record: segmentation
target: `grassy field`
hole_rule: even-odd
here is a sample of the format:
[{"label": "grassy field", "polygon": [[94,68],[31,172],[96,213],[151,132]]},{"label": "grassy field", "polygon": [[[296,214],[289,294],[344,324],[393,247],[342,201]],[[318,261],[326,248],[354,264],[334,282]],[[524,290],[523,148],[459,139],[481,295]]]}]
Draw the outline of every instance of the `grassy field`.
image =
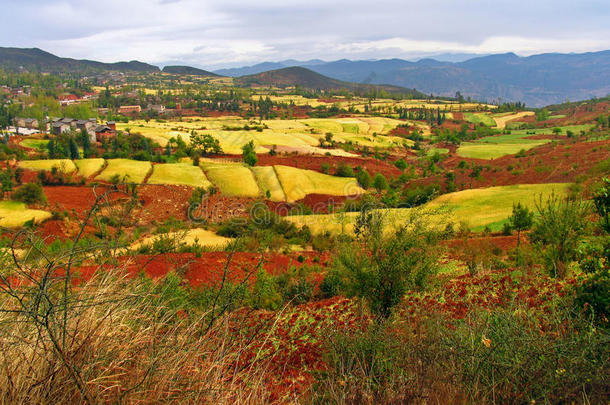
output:
[{"label": "grassy field", "polygon": [[49,141],[50,140],[43,139],[39,139],[29,138],[21,141],[20,144],[22,146],[34,149],[45,149]]},{"label": "grassy field", "polygon": [[126,159],[109,159],[107,162],[107,167],[95,178],[98,180],[111,181],[116,174],[122,179],[125,178],[127,182],[142,183],[152,168],[151,162],[138,161]]},{"label": "grassy field", "polygon": [[202,160],[200,164],[208,179],[219,189],[221,193],[228,196],[251,197],[257,197],[261,195],[260,189],[252,171],[245,165],[238,163],[220,163]]},{"label": "grassy field", "polygon": [[464,120],[476,124],[483,124],[490,127],[496,127],[496,122],[492,116],[488,113],[464,113]]},{"label": "grassy field", "polygon": [[361,194],[365,192],[357,183],[354,178],[344,178],[326,175],[318,172],[291,167],[278,165],[275,169],[278,178],[289,202],[299,200],[310,194],[322,194],[339,196],[354,195]]},{"label": "grassy field", "polygon": [[101,170],[105,163],[105,160],[101,158],[93,158],[89,159],[80,159],[74,161],[78,169],[78,173],[82,176],[86,178],[90,177]]},{"label": "grassy field", "polygon": [[27,221],[34,220],[34,222],[39,223],[51,217],[52,213],[42,210],[28,209],[24,203],[12,201],[0,201],[0,227],[14,228],[23,226]]},{"label": "grassy field", "polygon": [[75,172],[77,168],[73,161],[69,159],[50,159],[46,160],[25,160],[18,163],[21,168],[38,171],[45,170],[50,171],[53,167],[57,167],[57,168],[65,173],[70,173]]},{"label": "grassy field", "polygon": [[[511,214],[513,204],[519,202],[534,209],[536,199],[540,196],[546,197],[552,193],[564,194],[570,184],[554,183],[551,184],[517,185],[468,190],[443,195],[432,201],[423,207],[423,212],[441,212],[445,214],[438,214],[439,220],[452,222],[456,225],[463,220],[471,229],[477,231],[483,230],[487,225],[493,231],[500,231],[503,224]],[[359,213],[341,213],[339,214],[291,216],[285,218],[299,226],[307,225],[315,233],[321,233],[327,231],[337,234],[343,232],[352,232],[355,220]],[[412,212],[410,208],[381,209],[385,222],[391,230],[393,226],[400,226]]]},{"label": "grassy field", "polygon": [[133,250],[137,250],[144,246],[152,246],[157,241],[162,240],[171,240],[178,244],[185,246],[189,246],[196,245],[212,249],[216,248],[219,250],[223,250],[227,244],[231,242],[231,239],[220,236],[211,231],[198,228],[188,230],[173,232],[160,235],[154,235],[143,239],[133,244],[130,248]]},{"label": "grassy field", "polygon": [[205,176],[200,168],[188,163],[177,163],[175,164],[157,164],[153,166],[153,172],[148,180],[148,184],[159,184],[184,185],[194,187],[203,187],[207,189],[211,184]]},{"label": "grassy field", "polygon": [[[550,139],[528,139],[528,136],[553,133],[553,128],[543,128],[541,129],[517,130],[511,130],[511,134],[506,134],[481,138],[473,142],[466,142],[461,144],[457,151],[458,155],[465,157],[484,159],[492,159],[511,154],[517,153],[521,150],[527,150],[542,145],[551,141]],[[589,129],[591,125],[560,126],[561,131],[558,135],[566,135],[568,130],[578,134]]]},{"label": "grassy field", "polygon": [[270,199],[273,201],[286,201],[286,196],[280,183],[274,167],[272,166],[260,166],[256,167],[251,167],[257,181],[259,188],[265,196],[269,191]]}]

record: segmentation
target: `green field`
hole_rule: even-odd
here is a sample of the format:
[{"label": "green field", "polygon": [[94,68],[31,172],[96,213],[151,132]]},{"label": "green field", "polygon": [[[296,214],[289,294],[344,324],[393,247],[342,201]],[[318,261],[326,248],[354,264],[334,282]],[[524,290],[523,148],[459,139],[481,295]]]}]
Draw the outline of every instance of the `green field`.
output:
[{"label": "green field", "polygon": [[232,239],[220,236],[211,231],[198,228],[188,230],[168,233],[160,235],[156,235],[145,238],[137,242],[130,246],[130,249],[136,250],[144,246],[151,246],[157,241],[161,239],[173,240],[177,244],[184,246],[191,246],[196,245],[212,249],[216,248],[219,250],[223,250]]},{"label": "green field", "polygon": [[93,158],[89,159],[81,159],[73,161],[77,165],[79,175],[84,176],[82,177],[88,178],[97,173],[101,170],[105,163],[105,160],[101,158]]},{"label": "green field", "polygon": [[21,167],[25,169],[39,171],[43,170],[50,171],[53,167],[57,167],[61,171],[65,173],[70,173],[75,172],[77,168],[73,161],[69,159],[50,159],[46,160],[25,160],[18,163],[19,167]]},{"label": "green field", "polygon": [[39,223],[51,217],[52,213],[42,210],[28,209],[24,203],[12,201],[0,201],[0,227],[13,228],[23,226],[27,221],[34,220],[34,222]]},{"label": "green field", "polygon": [[[528,150],[552,141],[549,139],[528,139],[529,136],[544,134],[552,135],[553,128],[545,128],[541,129],[512,130],[510,134],[506,134],[481,138],[473,142],[466,142],[461,144],[457,151],[458,155],[465,157],[483,159],[492,159],[508,155],[517,153],[521,150]],[[570,130],[577,134],[582,130],[587,130],[592,126],[588,125],[577,125],[560,127],[561,131],[559,135],[566,135],[568,130]]]},{"label": "green field", "polygon": [[22,146],[34,149],[46,149],[47,143],[48,145],[49,140],[43,139],[39,139],[29,138],[21,141],[20,144]]},{"label": "green field", "polygon": [[175,164],[157,164],[153,166],[153,171],[147,182],[149,184],[157,184],[184,185],[194,187],[203,187],[207,189],[211,184],[205,176],[200,168],[188,163],[177,163]]},{"label": "green field", "polygon": [[152,167],[151,163],[146,161],[138,161],[126,159],[109,159],[107,162],[107,167],[94,179],[105,181],[111,181],[117,174],[121,180],[124,179],[128,182],[139,183],[143,182],[150,171]]},{"label": "green field", "polygon": [[478,124],[483,124],[490,127],[496,127],[496,122],[492,116],[488,113],[464,113],[464,120],[471,123]]},{"label": "green field", "polygon": [[[423,212],[442,212],[446,214],[436,214],[443,224],[447,221],[456,224],[463,221],[476,232],[487,226],[494,231],[500,231],[503,224],[511,214],[513,204],[519,202],[534,209],[536,199],[540,196],[546,197],[553,191],[558,194],[564,194],[570,184],[558,183],[549,184],[517,185],[468,190],[443,195],[423,206]],[[321,233],[327,231],[334,233],[352,232],[355,220],[359,213],[352,212],[340,214],[289,216],[287,220],[299,226],[307,225],[313,233]],[[400,226],[413,211],[408,208],[398,208],[380,210],[389,229],[395,226]]]}]

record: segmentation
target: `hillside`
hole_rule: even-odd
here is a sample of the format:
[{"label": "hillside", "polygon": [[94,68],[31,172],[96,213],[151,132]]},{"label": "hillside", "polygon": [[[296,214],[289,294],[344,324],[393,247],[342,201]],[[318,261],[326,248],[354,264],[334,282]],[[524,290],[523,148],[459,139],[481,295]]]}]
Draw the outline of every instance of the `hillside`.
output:
[{"label": "hillside", "polygon": [[220,75],[215,73],[210,72],[205,70],[193,67],[187,66],[183,66],[176,65],[172,66],[165,66],[162,70],[163,73],[177,74],[194,75],[199,76],[203,76],[220,77]]},{"label": "hillside", "polygon": [[[411,62],[400,59],[391,59],[372,61],[353,61],[345,59],[332,62],[313,63],[293,61],[295,65],[305,66],[318,73],[339,80],[358,83],[387,84],[417,89],[425,93],[452,97],[458,90],[465,96],[480,100],[495,101],[524,101],[528,105],[537,107],[562,102],[567,99],[578,100],[605,96],[610,93],[610,50],[592,53],[574,54],[543,54],[526,57],[520,57],[511,53],[479,57],[456,63],[439,61],[434,59],[423,59],[417,62]],[[281,66],[282,62],[271,64],[265,63],[245,68],[253,73],[270,65],[275,69]],[[225,69],[222,74],[231,75],[244,70],[237,69]]]},{"label": "hillside", "polygon": [[0,67],[9,70],[21,70],[51,72],[74,72],[103,71],[107,70],[114,71],[155,72],[159,71],[159,67],[137,61],[108,63],[86,60],[79,60],[59,57],[50,53],[37,48],[30,48],[26,49],[18,48],[4,48],[0,47]]},{"label": "hillside", "polygon": [[284,87],[297,85],[304,88],[311,89],[329,90],[338,89],[348,89],[352,91],[360,91],[364,92],[372,90],[381,90],[396,94],[412,95],[414,97],[425,97],[425,95],[414,89],[410,89],[402,87],[382,84],[360,84],[337,80],[320,74],[306,68],[294,66],[241,77],[237,79],[237,83],[248,86],[254,85]]}]

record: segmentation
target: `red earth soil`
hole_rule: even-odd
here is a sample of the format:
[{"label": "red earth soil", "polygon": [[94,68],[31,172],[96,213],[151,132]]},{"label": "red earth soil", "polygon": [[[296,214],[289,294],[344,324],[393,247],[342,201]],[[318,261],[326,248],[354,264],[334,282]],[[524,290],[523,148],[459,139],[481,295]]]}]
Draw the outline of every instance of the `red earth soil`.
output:
[{"label": "red earth soil", "polygon": [[[518,158],[513,155],[505,156],[491,160],[465,158],[452,154],[439,164],[445,169],[452,171],[456,174],[456,184],[459,189],[476,188],[520,184],[533,184],[557,182],[574,182],[577,177],[587,173],[599,163],[607,159],[610,155],[610,140],[587,142],[569,141],[557,144],[549,143],[529,150],[524,158]],[[479,180],[468,177],[472,170],[468,169],[461,170],[457,166],[462,161],[466,161],[470,167],[473,163],[483,167]],[[412,181],[412,185],[433,183],[444,184],[445,180],[443,176],[433,176]]]},{"label": "red earth soil", "polygon": [[[182,276],[188,284],[195,287],[200,286],[216,286],[224,280],[228,283],[245,283],[252,284],[256,279],[256,272],[260,263],[264,270],[270,274],[277,275],[287,271],[292,267],[297,268],[303,265],[319,265],[323,267],[328,265],[329,253],[309,252],[296,252],[288,254],[270,253],[260,254],[245,252],[236,252],[232,254],[228,252],[204,252],[199,256],[189,253],[171,253],[160,255],[141,255],[133,257],[123,257],[119,259],[119,268],[124,268],[128,276],[132,277],[143,271],[148,276],[154,279],[162,278],[170,272],[174,272]],[[77,268],[79,276],[77,283],[90,279],[96,272],[104,270],[107,266],[90,265]],[[303,257],[303,262],[299,261],[299,257]]]},{"label": "red earth soil", "polygon": [[387,162],[371,158],[353,157],[335,157],[307,155],[279,155],[273,156],[266,154],[258,155],[258,161],[257,165],[261,166],[278,165],[282,165],[319,171],[321,172],[322,165],[326,163],[331,166],[331,175],[333,172],[333,167],[336,167],[339,163],[343,163],[353,167],[360,166],[364,168],[373,176],[378,173],[383,174],[386,178],[399,176],[402,172],[392,164]]}]

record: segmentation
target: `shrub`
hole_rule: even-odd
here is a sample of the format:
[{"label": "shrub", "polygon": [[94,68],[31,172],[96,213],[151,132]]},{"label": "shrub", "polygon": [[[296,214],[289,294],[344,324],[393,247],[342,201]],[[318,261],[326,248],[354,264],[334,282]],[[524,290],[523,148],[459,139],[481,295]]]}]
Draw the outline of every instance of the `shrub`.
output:
[{"label": "shrub", "polygon": [[367,189],[370,188],[373,182],[371,177],[369,173],[364,169],[360,169],[356,174],[356,178],[359,184],[363,189]]},{"label": "shrub", "polygon": [[388,183],[385,177],[381,173],[377,173],[375,176],[373,181],[373,185],[377,191],[379,191],[386,190],[388,187]]},{"label": "shrub", "polygon": [[394,164],[397,168],[404,171],[407,167],[407,163],[403,160],[405,159],[400,159],[396,161],[395,160]]},{"label": "shrub", "polygon": [[610,326],[610,273],[608,269],[603,269],[593,274],[580,285],[576,289],[576,293],[575,304],[580,310],[593,316],[596,322],[605,327]]},{"label": "shrub", "polygon": [[26,204],[46,204],[47,200],[42,187],[39,183],[27,183],[19,188],[12,194],[12,199],[16,201],[20,201]]},{"label": "shrub", "polygon": [[344,163],[340,163],[337,167],[335,174],[336,176],[341,177],[355,177],[354,172],[352,168]]},{"label": "shrub", "polygon": [[566,273],[569,262],[577,258],[578,246],[586,233],[589,226],[588,214],[590,213],[590,205],[579,199],[569,200],[560,198],[553,193],[546,201],[539,200],[536,205],[538,215],[531,234],[531,238],[544,258],[547,270],[553,277],[564,277]]}]

